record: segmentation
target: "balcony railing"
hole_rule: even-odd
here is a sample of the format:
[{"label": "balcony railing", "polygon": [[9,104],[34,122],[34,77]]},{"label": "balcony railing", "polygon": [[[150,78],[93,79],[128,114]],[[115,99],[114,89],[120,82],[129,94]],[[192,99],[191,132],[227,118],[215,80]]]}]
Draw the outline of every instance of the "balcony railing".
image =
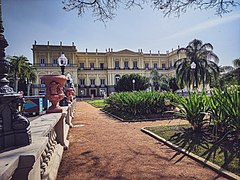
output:
[{"label": "balcony railing", "polygon": [[82,68],[78,68],[78,70],[107,70],[109,68],[104,68],[106,67],[102,68],[90,68],[84,67],[86,68],[80,67]]},{"label": "balcony railing", "polygon": [[[43,64],[39,63],[34,63],[34,65],[32,66],[39,67],[59,67],[59,65],[58,64],[48,63]],[[67,64],[66,68],[67,67],[76,67],[79,65],[75,64]]]},{"label": "balcony railing", "polygon": [[32,84],[32,87],[35,88],[45,88],[45,84]]}]

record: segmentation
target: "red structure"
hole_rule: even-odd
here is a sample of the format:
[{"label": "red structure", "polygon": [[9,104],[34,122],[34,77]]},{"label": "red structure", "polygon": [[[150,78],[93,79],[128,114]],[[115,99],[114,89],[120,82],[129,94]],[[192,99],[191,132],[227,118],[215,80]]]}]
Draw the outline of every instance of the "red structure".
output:
[{"label": "red structure", "polygon": [[63,75],[44,75],[41,79],[45,82],[46,88],[46,98],[53,104],[48,108],[50,109],[47,109],[46,113],[58,113],[62,112],[62,108],[59,105],[59,101],[63,99],[65,95],[64,96],[63,88],[64,84],[66,81],[66,77]]}]

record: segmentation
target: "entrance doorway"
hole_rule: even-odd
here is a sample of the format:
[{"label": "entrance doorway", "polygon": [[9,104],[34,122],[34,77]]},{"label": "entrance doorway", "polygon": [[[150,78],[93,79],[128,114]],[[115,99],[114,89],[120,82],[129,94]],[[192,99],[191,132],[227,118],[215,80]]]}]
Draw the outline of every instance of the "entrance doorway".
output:
[{"label": "entrance doorway", "polygon": [[96,89],[90,89],[90,93],[89,94],[91,98],[92,96],[92,98],[96,96]]}]

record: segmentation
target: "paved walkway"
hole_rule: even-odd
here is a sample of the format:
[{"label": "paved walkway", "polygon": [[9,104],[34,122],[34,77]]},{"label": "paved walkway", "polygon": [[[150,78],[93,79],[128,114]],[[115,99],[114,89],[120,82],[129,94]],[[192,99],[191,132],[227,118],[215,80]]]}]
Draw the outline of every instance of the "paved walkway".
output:
[{"label": "paved walkway", "polygon": [[78,180],[91,179],[161,179],[167,179],[171,180],[176,179],[202,179],[223,179],[219,175],[191,159],[185,156],[180,162],[176,161],[183,156],[179,153],[176,157],[176,151],[175,151],[140,131],[141,128],[147,126],[152,126],[183,123],[183,121],[178,120],[170,121],[166,120],[151,122],[123,123],[106,115],[98,109],[93,107],[85,102],[77,102],[75,116],[73,123],[76,126],[70,129],[69,138],[70,143],[69,150],[65,151],[63,157],[59,170],[58,179]]}]

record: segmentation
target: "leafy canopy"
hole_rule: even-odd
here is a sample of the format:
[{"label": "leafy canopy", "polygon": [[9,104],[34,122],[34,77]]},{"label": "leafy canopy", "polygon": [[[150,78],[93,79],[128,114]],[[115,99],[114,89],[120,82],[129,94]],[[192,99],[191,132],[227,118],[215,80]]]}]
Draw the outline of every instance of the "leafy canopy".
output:
[{"label": "leafy canopy", "polygon": [[[121,79],[118,81],[116,86],[115,89],[118,92],[133,91],[137,91],[146,90],[150,86],[148,78],[141,76],[138,74],[125,74],[127,75],[123,75]],[[135,83],[133,83],[133,80],[135,80]]]}]

